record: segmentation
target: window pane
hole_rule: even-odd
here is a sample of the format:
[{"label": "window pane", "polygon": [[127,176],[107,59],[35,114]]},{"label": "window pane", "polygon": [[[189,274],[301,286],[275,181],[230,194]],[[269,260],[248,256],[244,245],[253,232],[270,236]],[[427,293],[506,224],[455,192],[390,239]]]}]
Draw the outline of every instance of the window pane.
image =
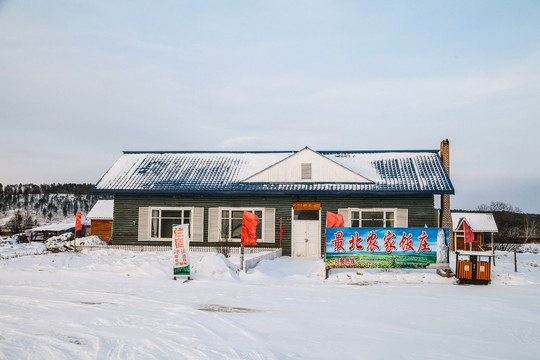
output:
[{"label": "window pane", "polygon": [[162,210],[161,215],[162,218],[181,218],[182,216],[182,211],[180,210]]},{"label": "window pane", "polygon": [[159,217],[159,210],[152,210],[152,217]]},{"label": "window pane", "polygon": [[180,224],[180,219],[176,218],[178,219],[162,219],[161,224],[161,238],[172,238],[172,226],[175,225]]},{"label": "window pane", "polygon": [[222,213],[222,218],[229,218],[229,210],[223,210]]},{"label": "window pane", "polygon": [[294,220],[319,220],[319,211],[317,210],[295,210],[294,213]]},{"label": "window pane", "polygon": [[184,221],[187,217],[188,220],[190,217],[190,210],[184,210],[183,213]]},{"label": "window pane", "polygon": [[383,219],[383,212],[381,211],[363,211],[362,214],[362,220],[378,220],[382,221]]},{"label": "window pane", "polygon": [[256,233],[256,238],[258,239],[262,239],[262,222],[259,220],[258,224],[257,222]]},{"label": "window pane", "polygon": [[394,227],[394,212],[386,212],[386,227]]},{"label": "window pane", "polygon": [[378,220],[362,220],[362,227],[384,227],[384,223],[382,219]]},{"label": "window pane", "polygon": [[243,219],[232,219],[231,222],[231,238],[234,239],[239,239],[241,238],[242,220]]},{"label": "window pane", "polygon": [[354,220],[358,220],[359,218],[359,212],[357,211],[352,211],[351,214],[351,219]]},{"label": "window pane", "polygon": [[360,223],[358,219],[355,219],[351,220],[351,227],[360,227]]},{"label": "window pane", "polygon": [[242,219],[243,217],[243,211],[231,211],[232,215],[232,218],[235,219]]},{"label": "window pane", "polygon": [[152,238],[156,238],[159,237],[159,219],[157,218],[153,218],[151,224],[151,236]]},{"label": "window pane", "polygon": [[229,238],[229,219],[227,218],[222,218],[221,235],[221,239],[225,239],[228,240]]}]

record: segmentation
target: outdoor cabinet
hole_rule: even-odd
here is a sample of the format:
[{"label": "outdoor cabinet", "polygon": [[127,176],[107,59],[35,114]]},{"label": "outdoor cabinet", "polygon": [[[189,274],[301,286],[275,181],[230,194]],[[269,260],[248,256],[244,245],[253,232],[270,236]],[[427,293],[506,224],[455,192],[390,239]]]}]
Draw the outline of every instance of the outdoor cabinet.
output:
[{"label": "outdoor cabinet", "polygon": [[491,258],[492,254],[487,252],[461,251],[456,251],[456,277],[460,283],[488,284],[491,280]]}]

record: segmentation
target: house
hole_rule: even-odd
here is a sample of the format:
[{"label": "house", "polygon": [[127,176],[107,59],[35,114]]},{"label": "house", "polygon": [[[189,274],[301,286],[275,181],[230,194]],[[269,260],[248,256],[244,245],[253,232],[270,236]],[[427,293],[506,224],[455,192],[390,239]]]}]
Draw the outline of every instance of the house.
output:
[{"label": "house", "polygon": [[[454,229],[454,238],[453,236],[454,248],[457,250],[467,250],[482,251],[486,245],[492,249],[493,243],[493,235],[498,232],[498,229],[493,214],[489,213],[456,212],[451,213]],[[469,244],[465,243],[464,223],[466,222],[470,226],[475,236],[474,242]],[[486,244],[487,239],[490,239],[490,243]],[[489,234],[490,238],[485,239]]]},{"label": "house", "polygon": [[[259,216],[259,224],[257,228],[258,248],[282,248],[284,255],[303,256],[321,256],[322,252],[327,211],[343,214],[346,226],[359,227],[437,227],[439,223],[434,205],[435,195],[449,196],[454,190],[438,150],[416,151],[315,151],[307,147],[299,151],[213,152],[125,152],[95,186],[95,193],[114,194],[114,223],[111,244],[170,244],[173,224],[190,223],[190,243],[201,246],[239,246],[243,211],[253,212]],[[453,229],[443,215],[449,212],[449,207],[442,209],[443,226]],[[448,154],[448,141],[441,143],[441,154]]]},{"label": "house", "polygon": [[102,240],[108,243],[110,241],[112,233],[113,217],[114,199],[102,199],[97,201],[85,218],[90,221],[90,234],[97,236]]}]

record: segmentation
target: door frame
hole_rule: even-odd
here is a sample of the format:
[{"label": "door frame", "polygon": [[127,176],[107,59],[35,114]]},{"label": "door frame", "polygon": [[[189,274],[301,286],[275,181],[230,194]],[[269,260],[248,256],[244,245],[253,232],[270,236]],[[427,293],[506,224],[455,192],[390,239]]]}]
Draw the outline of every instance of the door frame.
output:
[{"label": "door frame", "polygon": [[[294,250],[295,245],[294,234],[295,234],[294,230],[295,222],[294,217],[294,213],[295,209],[291,207],[291,256],[295,257],[295,248]],[[321,248],[322,246],[321,225],[321,221],[322,209],[319,209],[318,226],[318,230],[317,234],[318,238],[318,257],[322,257],[322,252]],[[298,221],[303,221],[301,220],[295,220]]]}]

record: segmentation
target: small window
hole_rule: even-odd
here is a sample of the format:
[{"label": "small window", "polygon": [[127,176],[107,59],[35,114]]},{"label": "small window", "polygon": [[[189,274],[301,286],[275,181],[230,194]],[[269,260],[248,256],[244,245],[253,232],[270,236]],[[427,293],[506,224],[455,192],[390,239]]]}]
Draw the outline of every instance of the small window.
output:
[{"label": "small window", "polygon": [[253,213],[259,217],[259,220],[257,225],[256,232],[257,240],[261,240],[262,238],[263,211],[256,209],[222,209],[221,214],[221,239],[228,241],[240,241],[241,237],[243,214],[244,211],[248,211]]},{"label": "small window", "polygon": [[191,209],[173,208],[152,208],[151,211],[150,234],[150,238],[154,240],[163,239],[172,239],[172,225],[190,224]]},{"label": "small window", "polygon": [[310,163],[302,163],[301,166],[301,179],[312,179],[312,164]]},{"label": "small window", "polygon": [[319,210],[294,210],[294,220],[319,220]]},{"label": "small window", "polygon": [[364,210],[352,210],[350,213],[350,217],[351,227],[394,227],[395,221],[395,210],[375,209],[366,209]]}]

